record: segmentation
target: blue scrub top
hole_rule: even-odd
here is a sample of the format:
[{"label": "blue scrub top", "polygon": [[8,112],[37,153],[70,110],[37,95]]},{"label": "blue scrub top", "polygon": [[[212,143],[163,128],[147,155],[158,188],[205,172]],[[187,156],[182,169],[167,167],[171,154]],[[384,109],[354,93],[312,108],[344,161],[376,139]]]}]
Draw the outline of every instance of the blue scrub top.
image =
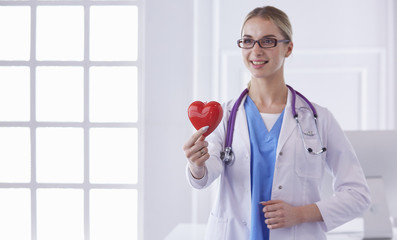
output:
[{"label": "blue scrub top", "polygon": [[276,155],[276,151],[281,128],[284,111],[280,114],[278,119],[270,131],[267,129],[258,109],[255,104],[248,95],[244,104],[247,120],[250,139],[251,153],[251,206],[251,223],[250,240],[269,240],[269,230],[266,225],[263,210],[263,206],[258,202],[267,201],[271,199],[271,195]]}]

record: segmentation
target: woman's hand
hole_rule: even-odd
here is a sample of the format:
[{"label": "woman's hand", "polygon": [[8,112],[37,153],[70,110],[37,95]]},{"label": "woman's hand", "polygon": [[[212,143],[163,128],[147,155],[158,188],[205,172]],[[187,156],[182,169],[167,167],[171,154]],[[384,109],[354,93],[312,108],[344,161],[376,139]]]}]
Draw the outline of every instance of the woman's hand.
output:
[{"label": "woman's hand", "polygon": [[208,126],[202,128],[192,135],[190,139],[184,145],[183,149],[187,158],[189,162],[189,168],[194,178],[199,179],[203,178],[205,174],[205,161],[207,161],[210,156],[208,152],[208,142],[205,141],[205,136],[201,136],[207,131],[209,127]]},{"label": "woman's hand", "polygon": [[262,202],[264,215],[266,219],[265,222],[269,229],[273,229],[290,227],[301,223],[306,222],[323,221],[321,214],[316,204],[312,204],[303,206],[293,206],[284,202],[280,200],[271,200],[266,202]]},{"label": "woman's hand", "polygon": [[269,229],[273,229],[289,227],[293,226],[297,224],[301,223],[301,214],[299,208],[290,205],[280,200],[271,200],[266,202],[260,202],[264,206],[263,209],[264,215],[266,219],[265,222]]}]

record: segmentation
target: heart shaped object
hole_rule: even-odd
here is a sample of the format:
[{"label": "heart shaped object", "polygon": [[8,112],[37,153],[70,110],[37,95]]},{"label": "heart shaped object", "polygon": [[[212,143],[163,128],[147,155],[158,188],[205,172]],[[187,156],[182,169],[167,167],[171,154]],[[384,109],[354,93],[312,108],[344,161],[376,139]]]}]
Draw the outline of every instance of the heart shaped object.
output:
[{"label": "heart shaped object", "polygon": [[223,114],[223,110],[220,104],[215,101],[211,101],[207,103],[204,103],[200,101],[195,101],[189,106],[188,111],[188,116],[190,120],[194,127],[198,130],[205,126],[209,126],[208,130],[202,136],[207,136],[214,131],[219,124],[222,119]]}]

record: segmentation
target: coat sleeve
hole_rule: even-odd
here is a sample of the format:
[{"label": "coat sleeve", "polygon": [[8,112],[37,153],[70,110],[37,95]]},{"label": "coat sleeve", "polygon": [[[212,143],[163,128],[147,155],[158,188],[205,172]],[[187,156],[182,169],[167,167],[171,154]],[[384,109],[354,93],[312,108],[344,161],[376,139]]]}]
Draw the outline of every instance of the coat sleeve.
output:
[{"label": "coat sleeve", "polygon": [[224,168],[224,165],[220,158],[220,153],[223,149],[226,136],[226,128],[229,115],[229,104],[223,104],[223,117],[221,122],[215,130],[211,134],[207,136],[208,146],[210,157],[205,163],[206,171],[204,177],[201,179],[195,179],[192,175],[187,165],[186,169],[186,175],[189,183],[193,188],[200,189],[206,188],[212,184],[223,172]]},{"label": "coat sleeve", "polygon": [[365,210],[370,206],[370,192],[363,171],[352,146],[338,123],[331,113],[328,111],[327,125],[325,128],[327,139],[327,150],[326,163],[330,170],[333,178],[333,187],[334,193],[332,197],[320,201],[316,203],[322,215],[324,222],[323,227],[325,231],[329,231],[353,219],[362,215]]}]

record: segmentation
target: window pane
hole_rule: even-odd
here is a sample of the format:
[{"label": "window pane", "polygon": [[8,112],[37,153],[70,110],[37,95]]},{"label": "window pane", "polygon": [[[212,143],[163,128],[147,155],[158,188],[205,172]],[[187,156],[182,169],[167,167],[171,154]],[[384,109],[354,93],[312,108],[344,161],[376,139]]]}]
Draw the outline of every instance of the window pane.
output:
[{"label": "window pane", "polygon": [[137,67],[92,67],[90,70],[90,121],[95,122],[136,122],[138,116],[137,105]]},{"label": "window pane", "polygon": [[133,128],[94,128],[90,130],[90,181],[93,183],[137,183],[137,166],[138,168],[137,159],[137,129]]},{"label": "window pane", "polygon": [[55,240],[53,239],[62,240],[84,240],[84,197],[83,190],[77,189],[37,189],[37,234],[39,240]]},{"label": "window pane", "polygon": [[113,60],[131,60],[133,61],[137,59],[138,33],[138,10],[136,6],[92,6],[90,10],[90,60],[104,60],[108,61]]},{"label": "window pane", "polygon": [[84,10],[82,6],[37,6],[37,60],[83,60],[84,52]]},{"label": "window pane", "polygon": [[95,189],[90,191],[90,240],[107,240],[111,239],[124,240],[137,240],[137,191],[128,189],[114,190]]},{"label": "window pane", "polygon": [[0,233],[0,239],[15,240],[31,240],[30,233],[31,235],[31,226],[30,222],[31,216],[30,189],[0,189],[0,224],[1,228]]},{"label": "window pane", "polygon": [[30,168],[31,156],[30,145],[30,128],[21,128],[13,127],[11,128],[0,128],[0,182],[30,182]]},{"label": "window pane", "polygon": [[36,75],[36,90],[37,112],[37,121],[65,121],[82,122],[84,117],[83,113],[84,109],[84,77],[83,68],[79,67],[38,67]]},{"label": "window pane", "polygon": [[68,183],[82,183],[84,178],[84,145],[83,128],[37,128],[37,182]]},{"label": "window pane", "polygon": [[30,73],[29,68],[25,67],[0,67],[0,121],[29,121],[30,117]]},{"label": "window pane", "polygon": [[0,6],[0,31],[1,35],[0,40],[0,60],[30,60],[30,7],[24,6]]}]

